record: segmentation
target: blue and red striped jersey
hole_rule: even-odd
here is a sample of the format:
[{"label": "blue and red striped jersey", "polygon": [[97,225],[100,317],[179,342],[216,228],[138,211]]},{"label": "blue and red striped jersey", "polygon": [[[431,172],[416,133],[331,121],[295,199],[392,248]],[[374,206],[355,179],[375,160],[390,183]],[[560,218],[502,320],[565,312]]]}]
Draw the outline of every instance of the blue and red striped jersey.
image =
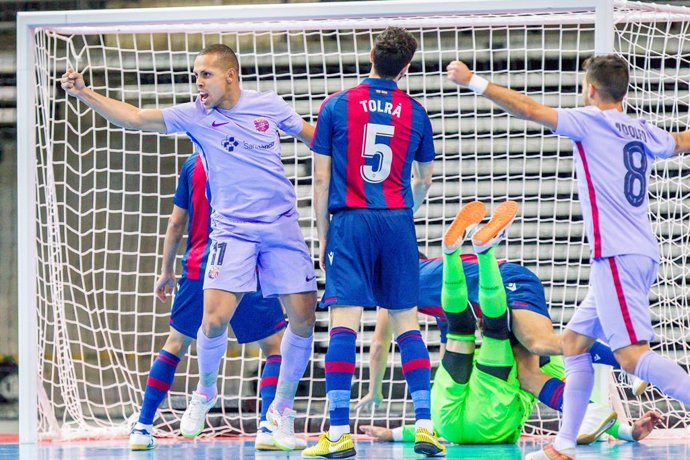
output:
[{"label": "blue and red striped jersey", "polygon": [[425,109],[405,92],[399,89],[395,81],[376,78],[367,78],[361,84],[350,89],[333,95],[325,100],[321,107],[311,148],[315,153],[332,156],[331,176],[329,194],[329,213],[348,208],[388,209],[412,208],[414,203],[411,185],[412,161],[424,163],[432,161],[435,156],[431,123]]},{"label": "blue and red striped jersey", "polygon": [[183,164],[174,198],[175,205],[188,211],[188,233],[187,246],[182,261],[182,276],[191,279],[202,279],[205,270],[210,248],[209,237],[211,231],[210,220],[211,209],[206,194],[207,177],[201,156],[195,152]]}]

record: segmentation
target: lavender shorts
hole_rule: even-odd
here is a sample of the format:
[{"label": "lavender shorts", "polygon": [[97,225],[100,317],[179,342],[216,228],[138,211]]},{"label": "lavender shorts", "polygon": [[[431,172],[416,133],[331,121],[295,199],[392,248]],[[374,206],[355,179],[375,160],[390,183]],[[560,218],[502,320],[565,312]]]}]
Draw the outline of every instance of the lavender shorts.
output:
[{"label": "lavender shorts", "polygon": [[204,278],[204,289],[216,289],[231,292],[251,292],[256,290],[258,274],[264,297],[274,297],[278,295],[316,291],[316,282],[313,263],[299,225],[297,212],[281,216],[272,223],[254,222],[223,222],[221,226],[215,226],[211,235],[211,248]]},{"label": "lavender shorts", "polygon": [[614,351],[638,342],[651,341],[655,338],[652,326],[649,309],[649,293],[657,275],[658,263],[650,257],[632,254],[594,259],[591,265],[590,282],[589,290],[585,298],[576,310],[567,327],[577,333],[606,341]]}]

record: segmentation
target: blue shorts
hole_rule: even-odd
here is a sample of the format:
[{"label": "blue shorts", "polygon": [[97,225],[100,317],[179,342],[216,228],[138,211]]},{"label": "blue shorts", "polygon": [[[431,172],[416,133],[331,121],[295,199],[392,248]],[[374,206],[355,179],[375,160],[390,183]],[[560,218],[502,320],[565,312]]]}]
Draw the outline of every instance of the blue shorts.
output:
[{"label": "blue shorts", "polygon": [[[262,293],[258,291],[245,294],[230,321],[231,326],[239,343],[249,343],[269,337],[282,329],[286,326],[283,311],[278,300],[274,298],[263,298]],[[170,316],[170,326],[185,336],[196,339],[198,330],[201,325],[203,314],[203,280],[194,280],[182,277],[179,281]]]},{"label": "blue shorts", "polygon": [[419,292],[419,274],[418,253],[413,215],[410,209],[375,210],[365,209],[352,209],[339,212],[334,215],[329,230],[326,251],[326,287],[321,303],[322,307],[341,306],[381,307],[388,309],[407,309],[416,306]]},{"label": "blue shorts", "polygon": [[540,279],[533,273],[521,265],[510,263],[503,263],[499,268],[505,289],[508,307],[512,310],[528,310],[539,314],[551,320],[550,315],[545,297],[544,289]]}]

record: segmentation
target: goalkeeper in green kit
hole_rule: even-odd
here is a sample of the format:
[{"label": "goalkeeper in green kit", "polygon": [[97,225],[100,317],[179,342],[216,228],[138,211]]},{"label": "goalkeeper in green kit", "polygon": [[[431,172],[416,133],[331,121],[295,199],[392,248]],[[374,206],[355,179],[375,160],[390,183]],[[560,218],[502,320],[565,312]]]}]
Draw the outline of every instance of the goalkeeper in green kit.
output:
[{"label": "goalkeeper in green kit", "polygon": [[[435,376],[431,392],[431,415],[436,432],[448,441],[460,444],[511,443],[518,441],[523,426],[533,409],[536,397],[521,389],[509,327],[510,319],[504,284],[493,249],[504,237],[518,210],[517,202],[507,201],[496,208],[491,221],[472,236],[472,243],[478,258],[479,272],[479,301],[483,316],[482,344],[480,350],[475,350],[476,319],[468,300],[468,290],[459,250],[464,234],[483,219],[486,207],[480,202],[470,203],[461,210],[444,236],[443,281],[441,292],[441,303],[449,325],[447,348]],[[647,412],[631,426],[619,422],[613,417],[606,423],[599,424],[593,434],[577,440],[586,443],[596,440],[605,430],[616,438],[627,440],[639,440],[647,436],[661,420],[661,415],[655,412]],[[372,426],[362,426],[362,431],[380,440],[407,440],[404,427],[394,430]],[[541,373],[561,380],[565,374],[561,357],[551,357],[550,362],[541,367]]]}]

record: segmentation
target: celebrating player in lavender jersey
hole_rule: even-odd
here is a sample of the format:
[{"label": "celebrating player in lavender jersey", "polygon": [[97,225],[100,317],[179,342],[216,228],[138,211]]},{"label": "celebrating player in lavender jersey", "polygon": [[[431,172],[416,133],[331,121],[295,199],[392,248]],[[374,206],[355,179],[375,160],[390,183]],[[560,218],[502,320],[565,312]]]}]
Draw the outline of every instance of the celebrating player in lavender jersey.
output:
[{"label": "celebrating player in lavender jersey", "polygon": [[420,206],[431,184],[433,160],[435,156],[432,127],[425,109],[397,86],[397,82],[407,71],[417,46],[415,38],[403,29],[390,27],[377,36],[370,54],[372,69],[369,76],[360,85],[329,97],[321,107],[313,143],[315,170],[314,197],[322,265],[326,271],[326,285],[322,304],[330,307],[330,341],[326,357],[326,387],[329,404],[330,430],[321,436],[317,444],[305,450],[302,455],[307,458],[347,458],[357,455],[350,434],[349,408],[352,378],[355,370],[356,342],[363,307],[384,306],[389,309],[392,323],[401,352],[402,366],[413,400],[417,429],[415,451],[427,455],[445,455],[445,448],[437,441],[430,418],[430,370],[429,355],[420,333],[416,312],[419,278],[413,210]]},{"label": "celebrating player in lavender jersey", "polygon": [[274,402],[269,409],[268,418],[274,426],[273,437],[275,444],[287,450],[295,448],[293,399],[311,354],[316,302],[316,283],[312,262],[299,227],[294,189],[284,174],[280,153],[279,129],[307,143],[312,141],[313,127],[307,123],[275,93],[244,90],[239,86],[239,67],[236,55],[231,48],[219,43],[203,49],[194,60],[194,73],[199,93],[195,101],[163,109],[142,109],[101,95],[86,87],[82,75],[69,68],[62,78],[62,87],[114,124],[127,128],[162,133],[186,132],[201,154],[208,177],[207,195],[213,209],[211,238],[213,243],[204,279],[204,316],[197,335],[200,381],[180,424],[183,436],[195,437],[202,431],[206,414],[217,398],[216,379],[227,345],[227,325],[244,293],[254,291],[257,284],[257,267],[264,295],[270,297],[278,296],[287,313],[289,324],[281,344],[283,359]]},{"label": "celebrating player in lavender jersey", "polygon": [[622,102],[628,88],[629,74],[627,63],[617,55],[592,57],[585,62],[586,72],[582,87],[585,107],[573,109],[555,109],[541,104],[526,95],[494,84],[472,73],[463,62],[455,61],[448,66],[448,79],[483,95],[514,116],[536,122],[573,141],[578,188],[588,240],[592,248],[591,274],[589,292],[568,324],[563,337],[567,383],[565,387],[562,425],[554,444],[529,455],[530,459],[570,458],[574,455],[576,438],[593,385],[592,356],[587,352],[597,338],[607,341],[624,370],[654,384],[664,392],[686,404],[690,404],[690,376],[676,364],[650,350],[649,342],[654,336],[650,319],[648,294],[656,276],[659,260],[658,244],[652,231],[648,215],[647,185],[652,164],[656,158],[665,158],[690,149],[690,131],[668,133],[640,119],[631,118],[624,113]]},{"label": "celebrating player in lavender jersey", "polygon": [[[184,162],[175,194],[173,210],[169,218],[164,243],[161,273],[155,285],[156,296],[164,302],[175,286],[175,272],[174,267],[177,250],[187,222],[187,245],[182,261],[182,270],[170,316],[170,332],[164,345],[150,369],[138,421],[132,430],[129,441],[131,450],[149,450],[156,447],[156,441],[153,435],[153,423],[156,411],[167,395],[172,385],[178,364],[197,335],[203,316],[203,278],[210,250],[210,209],[206,195],[206,175],[201,157],[198,153],[194,153]],[[259,385],[259,392],[261,399],[261,417],[255,443],[257,450],[276,450],[266,418],[267,409],[273,400],[281,361],[280,344],[286,324],[278,298],[263,298],[261,290],[244,295],[230,322],[238,343],[242,344],[256,341],[266,357]],[[298,437],[301,449],[306,444]]]}]

